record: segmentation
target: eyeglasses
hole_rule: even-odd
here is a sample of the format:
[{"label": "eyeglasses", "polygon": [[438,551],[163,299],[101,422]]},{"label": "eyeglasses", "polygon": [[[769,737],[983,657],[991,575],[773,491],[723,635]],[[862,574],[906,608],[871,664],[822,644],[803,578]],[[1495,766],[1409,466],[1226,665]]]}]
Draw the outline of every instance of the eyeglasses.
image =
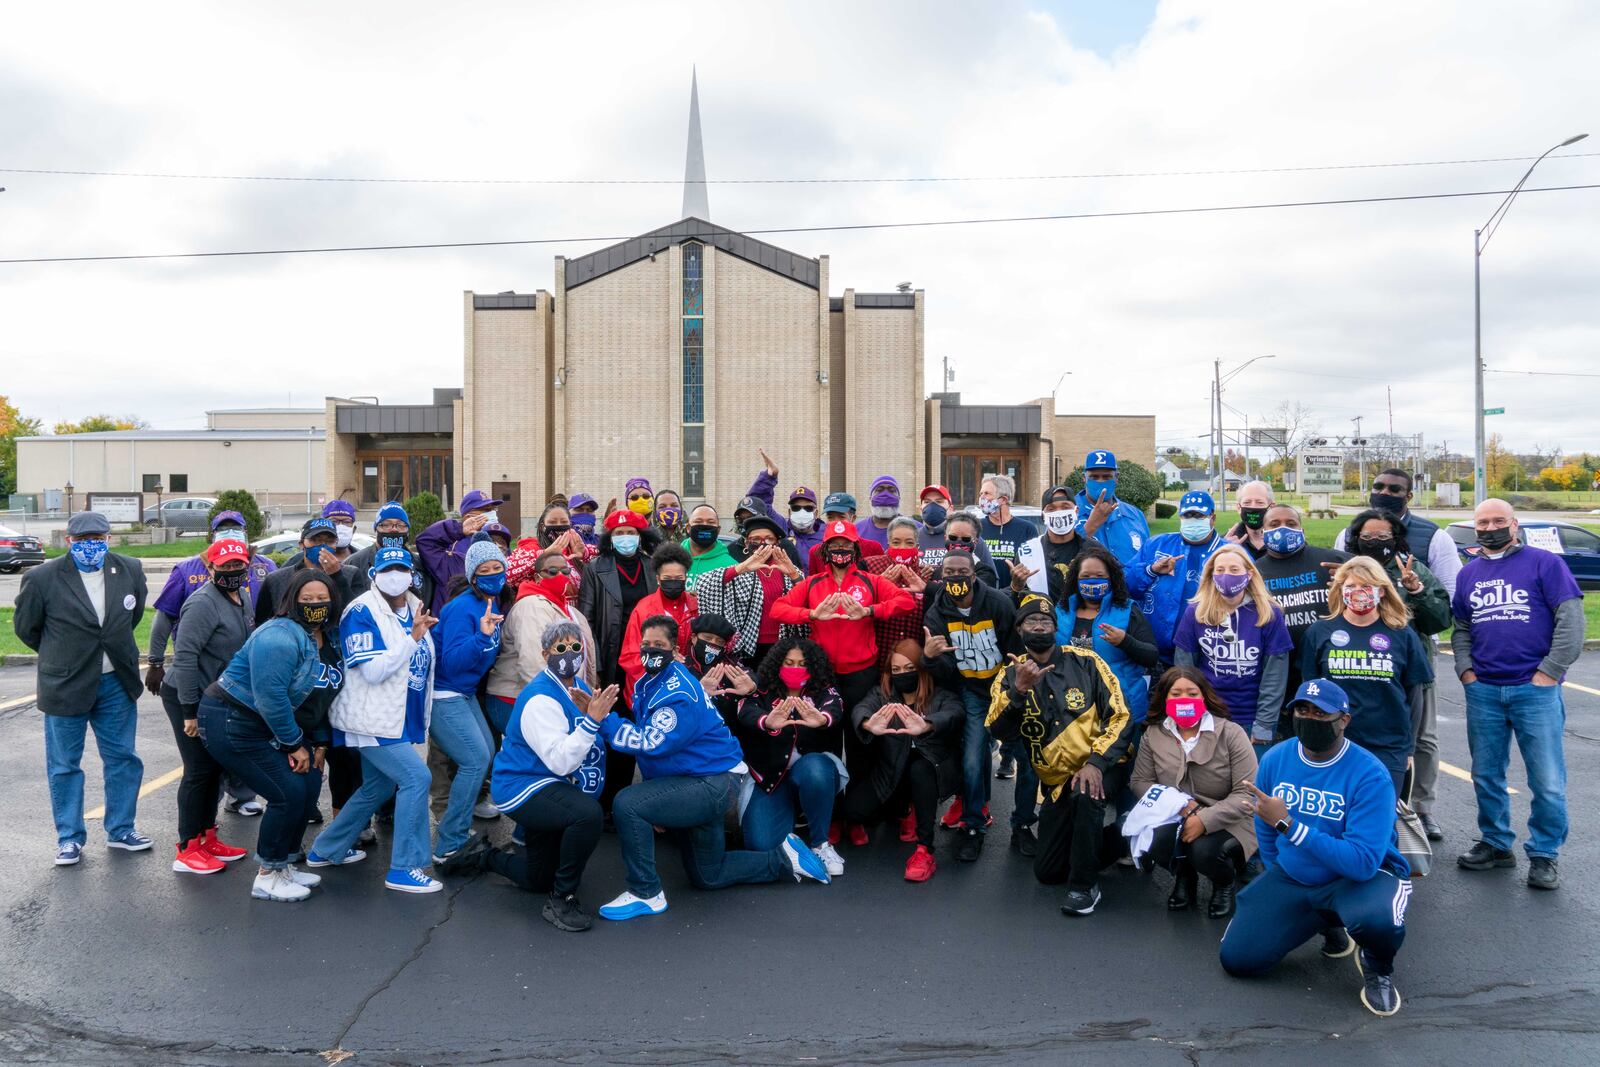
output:
[{"label": "eyeglasses", "polygon": [[746,541],[747,546],[754,548],[771,547],[777,544],[776,539],[764,538],[748,538],[747,536]]},{"label": "eyeglasses", "polygon": [[571,643],[562,642],[551,646],[549,650],[551,653],[558,654],[573,652],[582,652],[582,644],[577,642]]}]

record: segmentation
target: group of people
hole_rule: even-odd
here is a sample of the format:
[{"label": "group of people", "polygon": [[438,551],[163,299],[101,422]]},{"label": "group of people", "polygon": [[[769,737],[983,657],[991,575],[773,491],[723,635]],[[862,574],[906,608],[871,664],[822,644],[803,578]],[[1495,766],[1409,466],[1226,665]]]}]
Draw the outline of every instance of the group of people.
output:
[{"label": "group of people", "polygon": [[[904,878],[923,883],[938,871],[937,826],[952,831],[957,862],[977,861],[988,832],[993,781],[1014,780],[1009,845],[1043,883],[1064,885],[1063,913],[1085,917],[1101,902],[1101,872],[1120,860],[1173,872],[1169,909],[1196,907],[1202,874],[1211,885],[1208,915],[1232,920],[1221,940],[1221,963],[1233,975],[1259,974],[1318,932],[1330,957],[1360,951],[1364,1005],[1381,1015],[1399,1010],[1392,976],[1412,884],[1394,824],[1409,802],[1431,840],[1444,837],[1431,813],[1437,765],[1434,636],[1450,628],[1454,666],[1466,689],[1480,838],[1458,861],[1467,870],[1515,866],[1505,780],[1511,738],[1522,746],[1533,790],[1528,885],[1553,890],[1566,826],[1560,678],[1582,648],[1581,595],[1560,558],[1519,542],[1513,509],[1494,499],[1476,509],[1479,552],[1463,569],[1448,536],[1409,510],[1410,476],[1385,470],[1333,550],[1308,546],[1299,513],[1257,482],[1240,491],[1238,522],[1221,529],[1211,496],[1190,491],[1178,502],[1178,532],[1152,536],[1142,511],[1117,498],[1115,455],[1090,451],[1082,490],[1055,485],[1043,494],[1039,526],[1013,513],[1014,481],[992,474],[971,512],[930,484],[908,510],[893,476],[873,480],[864,517],[851,494],[795,487],[777,508],[778,467],[770,458],[729,518],[634,477],[606,510],[582,492],[550,501],[530,536],[516,540],[487,493],[466,492],[455,516],[416,532],[398,503],[378,511],[371,548],[354,551],[355,508],[336,500],[302,527],[299,552],[280,567],[250,551],[240,514],[217,514],[206,551],[175,569],[157,600],[145,686],[162,698],[183,763],[173,870],[206,876],[249,853],[218,838],[217,811],[225,787],[243,815],[262,810],[251,895],[269,901],[306,900],[328,867],[361,863],[390,825],[387,889],[437,893],[444,875],[490,871],[544,897],[542,917],[562,931],[592,926],[579,895],[588,862],[608,830],[617,836],[627,885],[597,913],[621,921],[668,909],[655,855],[658,835],[675,845],[694,888],[837,878],[881,823],[909,847]],[[139,561],[109,552],[107,520],[88,511],[69,520],[69,554],[28,574],[17,602],[16,632],[40,653],[39,686],[60,866],[78,864],[85,840],[80,759],[91,726],[105,767],[107,844],[137,851],[152,845],[133,825],[142,768],[132,742],[145,583]],[[503,817],[514,827],[498,845],[472,822]],[[318,808],[326,775],[332,812]]]}]

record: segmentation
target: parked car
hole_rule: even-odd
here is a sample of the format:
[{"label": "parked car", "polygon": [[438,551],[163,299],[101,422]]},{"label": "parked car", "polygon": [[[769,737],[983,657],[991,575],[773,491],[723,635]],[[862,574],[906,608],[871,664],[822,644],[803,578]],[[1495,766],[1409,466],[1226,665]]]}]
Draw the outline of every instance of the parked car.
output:
[{"label": "parked car", "polygon": [[146,526],[159,526],[186,531],[207,531],[209,511],[216,503],[215,498],[193,497],[179,497],[166,500],[157,505],[152,505],[144,510],[143,519]]},{"label": "parked car", "polygon": [[[1531,520],[1519,520],[1519,539],[1524,544],[1531,544],[1560,554],[1583,589],[1600,589],[1600,537],[1578,525],[1560,520]],[[1471,520],[1463,520],[1448,525],[1447,531],[1456,544],[1463,562],[1480,552],[1476,542],[1476,534]]]},{"label": "parked car", "polygon": [[36,537],[24,534],[0,524],[0,573],[13,574],[25,567],[41,564],[45,559],[42,542]]},{"label": "parked car", "polygon": [[[267,536],[252,543],[252,550],[261,555],[286,557],[299,553],[300,533],[297,529]],[[375,543],[375,538],[370,535],[357,532],[352,536],[352,547],[359,552]]]}]

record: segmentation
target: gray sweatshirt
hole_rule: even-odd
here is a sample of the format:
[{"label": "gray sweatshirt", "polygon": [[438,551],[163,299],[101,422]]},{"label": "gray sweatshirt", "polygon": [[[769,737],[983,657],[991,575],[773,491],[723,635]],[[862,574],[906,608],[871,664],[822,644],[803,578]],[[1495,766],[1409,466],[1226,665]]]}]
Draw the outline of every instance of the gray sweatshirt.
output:
[{"label": "gray sweatshirt", "polygon": [[185,600],[180,611],[180,623],[174,643],[175,650],[172,668],[167,680],[177,691],[180,703],[191,710],[199,704],[204,689],[220,675],[236,652],[244,645],[254,627],[253,610],[248,598],[242,597],[242,603],[236,604],[212,583],[208,582]]}]

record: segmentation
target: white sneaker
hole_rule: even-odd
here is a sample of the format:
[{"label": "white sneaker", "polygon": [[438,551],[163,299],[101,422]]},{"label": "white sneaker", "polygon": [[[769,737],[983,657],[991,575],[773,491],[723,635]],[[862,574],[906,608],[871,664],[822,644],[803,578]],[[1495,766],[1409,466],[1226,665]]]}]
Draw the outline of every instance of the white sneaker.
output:
[{"label": "white sneaker", "polygon": [[295,882],[287,869],[259,872],[252,885],[251,894],[252,898],[283,902],[296,902],[306,900],[310,895],[310,889]]},{"label": "white sneaker", "polygon": [[843,860],[831,843],[825,842],[818,846],[813,846],[812,850],[818,858],[822,860],[830,877],[837,877],[844,873],[845,865]]},{"label": "white sneaker", "polygon": [[224,803],[224,811],[247,817],[254,817],[263,814],[266,808],[265,802],[256,797],[242,803],[232,797],[228,797]]},{"label": "white sneaker", "polygon": [[473,809],[473,818],[481,820],[493,820],[498,818],[502,813],[492,801],[486,799],[478,802]]},{"label": "white sneaker", "polygon": [[639,917],[661,914],[669,908],[663,891],[650,898],[640,898],[630,891],[626,891],[597,911],[602,918],[613,921],[623,921]]},{"label": "white sneaker", "polygon": [[320,886],[322,879],[321,875],[299,870],[293,863],[285,869],[295,884],[309,888]]}]

